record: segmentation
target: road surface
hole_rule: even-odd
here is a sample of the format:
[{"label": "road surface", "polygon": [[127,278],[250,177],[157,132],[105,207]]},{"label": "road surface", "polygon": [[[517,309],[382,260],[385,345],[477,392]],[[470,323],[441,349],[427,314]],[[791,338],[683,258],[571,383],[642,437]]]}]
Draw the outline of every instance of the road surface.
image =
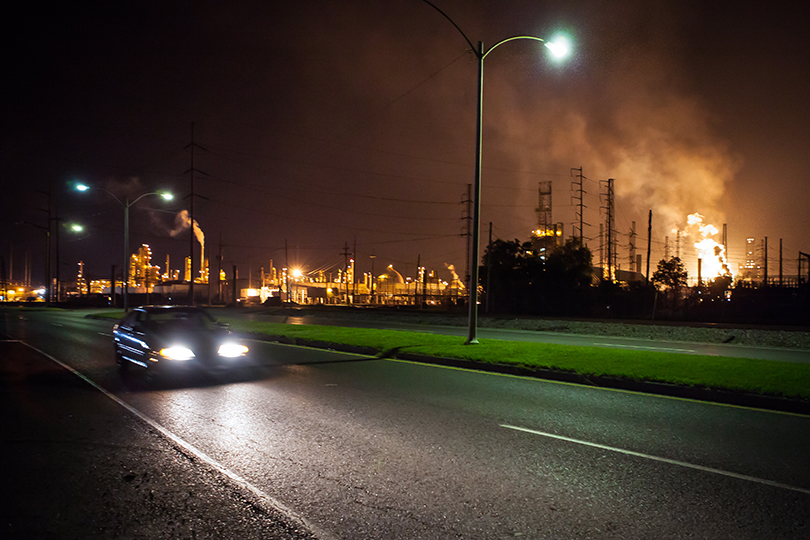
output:
[{"label": "road surface", "polygon": [[252,489],[306,521],[318,538],[399,538],[791,538],[810,537],[810,417],[405,362],[271,344],[257,345],[258,363],[246,373],[230,376],[200,375],[174,381],[120,380],[113,364],[109,322],[88,319],[71,312],[24,312],[4,311],[0,332],[29,344],[74,369],[173,437],[221,468],[244,480]]}]

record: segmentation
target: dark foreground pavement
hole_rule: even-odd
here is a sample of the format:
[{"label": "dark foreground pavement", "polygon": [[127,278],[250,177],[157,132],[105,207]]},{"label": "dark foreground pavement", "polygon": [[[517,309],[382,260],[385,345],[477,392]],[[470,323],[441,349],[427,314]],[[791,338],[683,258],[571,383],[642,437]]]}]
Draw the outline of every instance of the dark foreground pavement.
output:
[{"label": "dark foreground pavement", "polygon": [[150,424],[72,372],[19,342],[0,340],[0,420],[1,462],[0,538],[8,539],[174,538],[313,539],[304,524],[244,484],[211,466],[200,456],[165,437]]}]

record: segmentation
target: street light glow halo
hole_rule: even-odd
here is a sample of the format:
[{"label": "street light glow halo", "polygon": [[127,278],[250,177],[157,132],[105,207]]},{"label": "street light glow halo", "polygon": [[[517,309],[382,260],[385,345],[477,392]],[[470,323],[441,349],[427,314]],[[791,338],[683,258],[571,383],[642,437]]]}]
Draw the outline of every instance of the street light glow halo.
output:
[{"label": "street light glow halo", "polygon": [[565,36],[556,36],[553,40],[545,42],[545,46],[549,49],[553,58],[557,60],[561,60],[568,57],[571,53],[572,47],[569,39]]}]

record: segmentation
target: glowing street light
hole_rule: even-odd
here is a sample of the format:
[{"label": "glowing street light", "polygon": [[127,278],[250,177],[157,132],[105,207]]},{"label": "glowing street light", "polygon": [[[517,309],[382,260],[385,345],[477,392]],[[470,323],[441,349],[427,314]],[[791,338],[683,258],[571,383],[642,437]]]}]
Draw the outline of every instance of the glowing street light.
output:
[{"label": "glowing street light", "polygon": [[477,114],[477,122],[475,168],[475,178],[473,194],[473,212],[470,257],[469,305],[468,322],[468,338],[465,344],[477,344],[478,284],[479,269],[478,265],[480,234],[480,208],[482,145],[483,83],[483,66],[484,60],[493,50],[507,42],[518,40],[530,40],[544,43],[545,47],[549,50],[554,58],[558,60],[567,57],[570,53],[571,47],[567,39],[560,37],[548,42],[541,38],[533,36],[515,36],[507,38],[484,50],[483,44],[480,40],[476,47],[453,20],[440,9],[427,0],[423,0],[447,19],[459,32],[472,49],[478,61]]},{"label": "glowing street light", "polygon": [[567,58],[571,52],[571,47],[570,42],[566,36],[558,36],[552,41],[544,43],[545,45],[551,52],[553,59],[560,60]]},{"label": "glowing street light", "polygon": [[[173,200],[173,194],[165,191],[157,192],[150,192],[141,195],[132,201],[130,201],[128,196],[122,201],[113,193],[101,187],[92,187],[92,189],[96,189],[107,193],[115,199],[124,209],[124,249],[123,272],[122,289],[123,287],[123,302],[124,312],[128,311],[129,252],[129,208],[145,197],[153,195],[157,195],[167,201]],[[75,189],[81,192],[89,191],[91,186],[81,183],[76,183]],[[111,299],[114,304],[115,291],[111,289]]]}]

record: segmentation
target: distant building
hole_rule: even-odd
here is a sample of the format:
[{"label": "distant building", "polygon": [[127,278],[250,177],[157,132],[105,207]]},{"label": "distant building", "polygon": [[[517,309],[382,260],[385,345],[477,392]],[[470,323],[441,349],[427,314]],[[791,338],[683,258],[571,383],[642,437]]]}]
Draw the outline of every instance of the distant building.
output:
[{"label": "distant building", "polygon": [[738,279],[745,281],[753,281],[762,279],[763,275],[761,265],[757,262],[756,251],[756,243],[755,238],[750,237],[746,239],[746,254],[745,263],[739,266],[739,270]]}]

